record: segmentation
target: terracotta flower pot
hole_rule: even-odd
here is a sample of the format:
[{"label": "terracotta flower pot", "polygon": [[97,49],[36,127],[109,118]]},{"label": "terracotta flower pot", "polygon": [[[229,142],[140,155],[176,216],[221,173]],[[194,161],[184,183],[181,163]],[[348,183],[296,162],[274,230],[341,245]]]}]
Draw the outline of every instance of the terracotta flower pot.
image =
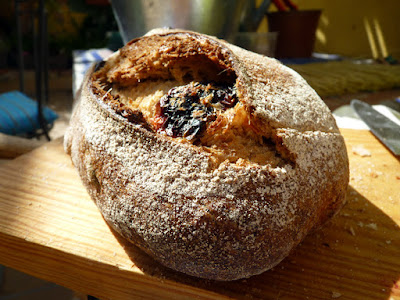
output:
[{"label": "terracotta flower pot", "polygon": [[276,48],[276,58],[306,58],[311,56],[314,48],[315,38],[315,34],[318,24],[321,10],[300,10],[298,11],[283,11],[268,13],[267,15],[269,31],[274,32],[278,32],[278,36]]}]

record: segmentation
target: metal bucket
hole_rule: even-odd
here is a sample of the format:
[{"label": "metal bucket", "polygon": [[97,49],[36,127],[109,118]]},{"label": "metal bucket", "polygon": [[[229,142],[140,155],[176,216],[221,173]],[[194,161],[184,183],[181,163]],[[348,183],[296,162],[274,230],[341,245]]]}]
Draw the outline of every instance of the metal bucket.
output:
[{"label": "metal bucket", "polygon": [[141,36],[150,30],[155,28],[164,27],[187,29],[219,37],[227,40],[232,41],[238,29],[242,13],[247,0],[111,0],[112,6],[124,43],[126,43],[132,39]]}]

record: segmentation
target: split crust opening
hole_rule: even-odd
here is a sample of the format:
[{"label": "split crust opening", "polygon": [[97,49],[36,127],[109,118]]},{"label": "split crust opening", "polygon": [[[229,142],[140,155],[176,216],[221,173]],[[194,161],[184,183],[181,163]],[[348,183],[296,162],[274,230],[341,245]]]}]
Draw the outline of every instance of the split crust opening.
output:
[{"label": "split crust opening", "polygon": [[182,34],[160,36],[156,35],[132,41],[115,55],[98,68],[92,77],[92,93],[118,114],[133,123],[142,125],[146,129],[157,135],[162,135],[177,142],[191,144],[195,147],[200,147],[209,154],[214,166],[227,163],[243,166],[256,164],[261,165],[282,166],[291,162],[272,131],[260,130],[248,109],[241,100],[244,96],[241,90],[237,88],[237,76],[232,62],[228,55],[228,51],[215,42]]}]

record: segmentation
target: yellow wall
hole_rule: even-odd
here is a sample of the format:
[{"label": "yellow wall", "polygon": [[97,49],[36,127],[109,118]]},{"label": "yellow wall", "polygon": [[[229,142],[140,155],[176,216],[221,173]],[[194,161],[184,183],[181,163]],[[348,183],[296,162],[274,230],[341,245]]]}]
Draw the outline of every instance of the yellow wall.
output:
[{"label": "yellow wall", "polygon": [[353,57],[369,57],[380,58],[391,55],[400,60],[400,0],[292,0],[297,3],[300,9],[322,9],[322,13],[317,32],[317,40],[315,46],[315,52],[338,54]]}]

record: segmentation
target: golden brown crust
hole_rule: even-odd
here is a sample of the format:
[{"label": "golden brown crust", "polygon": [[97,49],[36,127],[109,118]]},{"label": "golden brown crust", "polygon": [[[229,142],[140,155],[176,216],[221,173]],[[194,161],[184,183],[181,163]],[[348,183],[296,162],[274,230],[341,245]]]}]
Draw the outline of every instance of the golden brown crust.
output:
[{"label": "golden brown crust", "polygon": [[[275,60],[255,54],[207,36],[185,31],[163,31],[151,34],[128,44],[107,63],[105,69],[109,70],[109,84],[117,83],[124,85],[136,84],[149,76],[167,78],[172,75],[163,67],[151,65],[155,58],[166,66],[176,65],[181,59],[190,66],[198,57],[207,71],[211,68],[219,72],[213,80],[235,81],[240,101],[244,106],[253,125],[273,142],[276,154],[283,159],[280,165],[247,163],[242,165],[225,161],[215,165],[210,154],[198,146],[155,133],[138,121],[129,122],[101,100],[105,93],[94,94],[93,69],[85,79],[80,100],[73,114],[70,127],[65,137],[65,148],[79,172],[83,182],[109,224],[126,238],[136,244],[166,266],[194,276],[220,280],[232,280],[251,276],[269,269],[281,261],[305,236],[311,230],[319,226],[336,213],[343,203],[348,182],[348,162],[344,142],[328,109],[316,94],[297,73],[283,66]],[[134,56],[136,43],[149,46],[147,58]],[[172,44],[174,49],[166,54],[162,52]],[[222,70],[227,76],[219,77]]]}]

